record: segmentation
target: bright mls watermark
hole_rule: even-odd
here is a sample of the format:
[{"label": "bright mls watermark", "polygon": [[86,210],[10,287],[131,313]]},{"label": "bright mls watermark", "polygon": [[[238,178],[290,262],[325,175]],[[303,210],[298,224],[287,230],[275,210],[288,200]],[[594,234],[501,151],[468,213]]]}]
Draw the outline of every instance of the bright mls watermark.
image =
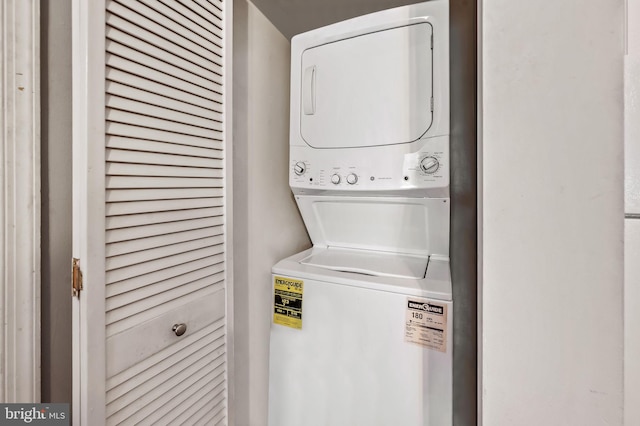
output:
[{"label": "bright mls watermark", "polygon": [[23,425],[27,424],[31,425],[50,426],[70,426],[69,404],[63,404],[57,403],[55,404],[0,404],[0,426]]}]

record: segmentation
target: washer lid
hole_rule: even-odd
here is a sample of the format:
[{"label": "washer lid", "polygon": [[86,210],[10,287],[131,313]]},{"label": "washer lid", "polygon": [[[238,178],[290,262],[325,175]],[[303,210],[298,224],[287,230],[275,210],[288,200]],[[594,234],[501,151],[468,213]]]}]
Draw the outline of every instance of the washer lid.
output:
[{"label": "washer lid", "polygon": [[449,258],[439,256],[430,256],[426,276],[420,279],[411,279],[392,276],[375,276],[329,269],[302,263],[301,261],[331,249],[320,247],[314,247],[282,260],[272,267],[272,274],[307,280],[312,280],[334,284],[346,285],[374,290],[385,291],[419,297],[431,298],[448,301],[452,301],[452,291]]},{"label": "washer lid", "polygon": [[366,250],[359,250],[335,248],[330,247],[324,250],[317,251],[300,261],[300,263],[336,271],[351,272],[374,276],[420,279],[425,277],[429,260],[429,256],[415,256],[389,253]]},{"label": "washer lid", "polygon": [[300,101],[300,126],[301,136],[307,144],[315,148],[347,148],[396,144],[413,142],[425,134],[432,124],[433,68],[432,27],[430,23],[419,23],[369,33],[324,44],[305,50],[301,56]]},{"label": "washer lid", "polygon": [[350,196],[310,195],[296,195],[296,200],[311,240],[315,246],[334,247],[404,254],[421,256],[425,258],[433,254],[449,257],[449,200],[445,198],[365,197]]}]

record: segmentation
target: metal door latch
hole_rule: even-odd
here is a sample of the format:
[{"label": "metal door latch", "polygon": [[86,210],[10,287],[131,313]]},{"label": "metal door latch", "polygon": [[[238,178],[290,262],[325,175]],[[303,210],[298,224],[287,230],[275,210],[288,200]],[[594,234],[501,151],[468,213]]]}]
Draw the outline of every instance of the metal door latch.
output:
[{"label": "metal door latch", "polygon": [[82,272],[80,268],[80,260],[77,258],[72,258],[72,296],[80,298],[80,293],[83,288],[83,277]]}]

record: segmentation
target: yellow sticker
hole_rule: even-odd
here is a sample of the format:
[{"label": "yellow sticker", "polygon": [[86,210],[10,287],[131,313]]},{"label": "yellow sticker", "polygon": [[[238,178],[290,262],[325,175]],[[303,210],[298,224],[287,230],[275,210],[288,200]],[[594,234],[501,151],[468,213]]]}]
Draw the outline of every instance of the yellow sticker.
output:
[{"label": "yellow sticker", "polygon": [[302,329],[302,313],[303,281],[279,276],[274,276],[274,323],[298,329]]}]

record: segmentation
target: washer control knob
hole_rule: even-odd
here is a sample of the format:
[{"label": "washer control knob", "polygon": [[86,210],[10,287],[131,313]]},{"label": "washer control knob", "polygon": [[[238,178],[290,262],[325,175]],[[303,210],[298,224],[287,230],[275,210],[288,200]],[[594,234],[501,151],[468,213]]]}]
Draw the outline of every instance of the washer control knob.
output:
[{"label": "washer control knob", "polygon": [[341,178],[340,175],[336,174],[333,174],[331,177],[331,181],[332,183],[337,185],[338,184],[341,182]]},{"label": "washer control knob", "polygon": [[348,175],[346,179],[347,183],[351,185],[355,184],[358,180],[358,176],[356,174],[352,173]]},{"label": "washer control knob", "polygon": [[306,170],[306,164],[303,162],[297,162],[294,166],[294,170],[295,174],[299,176],[304,174]]},{"label": "washer control knob", "polygon": [[435,173],[439,168],[439,163],[438,159],[434,157],[429,156],[424,158],[423,158],[420,163],[420,168],[424,173],[431,174]]}]

